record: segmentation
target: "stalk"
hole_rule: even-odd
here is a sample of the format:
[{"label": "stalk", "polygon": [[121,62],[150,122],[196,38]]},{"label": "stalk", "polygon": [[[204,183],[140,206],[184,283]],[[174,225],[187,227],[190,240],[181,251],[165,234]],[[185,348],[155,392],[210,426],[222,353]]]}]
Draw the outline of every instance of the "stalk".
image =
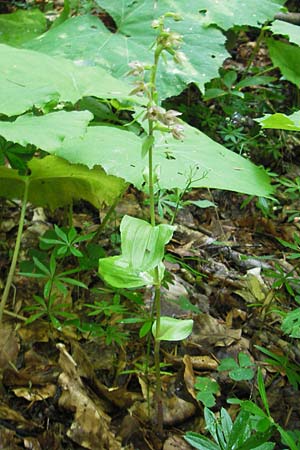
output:
[{"label": "stalk", "polygon": [[[159,280],[159,275],[158,266],[155,269],[155,291],[154,304],[156,324],[156,331],[154,339],[154,359],[155,367],[156,389],[155,395],[157,408],[157,420],[158,434],[162,436],[163,430],[163,407],[161,387],[160,362],[160,340],[158,339],[160,334],[160,327],[161,305],[160,294],[161,284]],[[152,226],[156,226],[155,213],[155,200],[154,187],[153,164],[153,145],[149,147],[148,160],[149,195],[150,205],[150,222]],[[158,45],[155,51],[154,58],[154,63],[151,70],[149,100],[148,108],[157,104],[156,79],[158,63],[160,55],[163,49],[162,45]],[[148,135],[153,137],[154,129],[154,121],[148,118],[148,126],[149,128]]]},{"label": "stalk", "polygon": [[29,178],[25,176],[24,182],[25,186],[24,187],[24,192],[21,211],[18,228],[17,236],[13,255],[10,267],[5,286],[0,304],[0,325],[2,322],[3,314],[9,295],[15,271],[19,253],[21,242],[24,225],[27,203],[28,199],[29,183]]}]

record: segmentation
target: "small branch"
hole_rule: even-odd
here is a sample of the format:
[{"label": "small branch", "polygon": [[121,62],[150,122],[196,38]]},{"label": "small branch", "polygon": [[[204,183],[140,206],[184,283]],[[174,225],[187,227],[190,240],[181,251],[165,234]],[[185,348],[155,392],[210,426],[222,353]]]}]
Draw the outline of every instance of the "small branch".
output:
[{"label": "small branch", "polygon": [[9,295],[10,289],[12,284],[17,262],[18,259],[21,242],[24,225],[27,203],[28,199],[29,183],[29,179],[27,176],[24,180],[25,185],[24,188],[24,192],[21,212],[19,220],[19,224],[15,246],[13,256],[11,263],[4,290],[0,304],[0,325],[2,322],[3,314]]},{"label": "small branch", "polygon": [[289,12],[287,13],[278,13],[273,17],[278,20],[279,20],[292,24],[296,25],[300,25],[300,13]]}]

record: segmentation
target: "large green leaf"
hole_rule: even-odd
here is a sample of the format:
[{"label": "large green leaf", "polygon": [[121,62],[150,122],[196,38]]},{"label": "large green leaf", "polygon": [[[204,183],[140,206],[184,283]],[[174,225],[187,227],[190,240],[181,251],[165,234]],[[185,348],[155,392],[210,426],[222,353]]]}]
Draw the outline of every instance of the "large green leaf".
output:
[{"label": "large green leaf", "polygon": [[112,74],[118,77],[127,75],[128,69],[128,63],[136,60],[150,64],[154,58],[150,48],[155,38],[156,31],[151,27],[152,21],[163,13],[170,11],[180,13],[183,20],[178,22],[168,19],[166,25],[183,36],[183,44],[181,48],[188,60],[182,65],[176,65],[171,56],[167,56],[160,64],[157,82],[161,99],[180,93],[189,82],[194,82],[204,91],[204,84],[218,75],[218,70],[225,58],[229,56],[224,46],[225,38],[221,31],[213,27],[203,26],[197,0],[170,0],[158,1],[156,9],[152,0],[138,0],[134,2],[126,0],[98,0],[98,4],[108,12],[114,20],[118,30],[114,33],[107,29],[98,18],[91,16],[83,16],[70,19],[60,26],[49,31],[40,37],[26,44],[27,47],[51,54],[63,56],[75,60],[82,60],[89,64],[98,64],[110,70]]},{"label": "large green leaf", "polygon": [[290,42],[300,45],[300,34],[299,25],[296,25],[292,24],[279,20],[275,20],[271,26],[271,30],[274,34],[278,34],[286,36],[289,38]]},{"label": "large green leaf", "polygon": [[92,120],[93,116],[89,111],[85,111],[79,112],[75,111],[69,112],[63,111],[59,111],[42,116],[36,116],[29,114],[18,117],[15,122],[8,122],[0,121],[0,135],[4,137],[7,141],[18,143],[24,147],[28,144],[32,144],[41,149],[47,151],[56,149],[60,147],[64,139],[73,137],[80,138],[85,134],[88,123]]},{"label": "large green leaf", "polygon": [[255,120],[260,123],[263,128],[279,129],[291,131],[300,131],[300,111],[296,111],[296,112],[288,116],[284,114],[280,113],[276,113],[271,115],[267,114],[261,118]]},{"label": "large green leaf", "polygon": [[[224,189],[246,193],[251,195],[266,196],[272,192],[269,179],[265,172],[244,158],[220,145],[198,130],[185,124],[184,138],[181,142],[165,134],[158,135],[154,153],[154,165],[160,169],[160,175],[159,184],[161,188],[170,189],[178,187],[184,189],[192,176],[194,187],[206,187]],[[141,189],[144,182],[142,174],[148,163],[147,157],[141,157],[142,140],[134,134],[115,128],[103,126],[104,127],[90,127],[82,139],[73,139],[64,141],[63,146],[55,153],[75,163],[82,163],[92,167],[96,164],[101,165],[107,173],[123,178]]]},{"label": "large green leaf", "polygon": [[161,280],[164,272],[162,261],[164,254],[164,248],[171,238],[174,230],[173,226],[162,224],[155,226],[151,225],[146,221],[125,215],[122,220],[120,225],[121,241],[121,255],[112,257],[99,259],[99,272],[103,279],[109,284],[117,288],[135,288],[153,284],[155,280],[153,269],[158,267]]},{"label": "large green leaf", "polygon": [[198,0],[198,6],[204,16],[204,20],[207,25],[215,24],[226,30],[236,25],[236,26],[249,25],[254,27],[258,27],[265,22],[273,19],[275,14],[279,12],[286,0],[204,0]]},{"label": "large green leaf", "polygon": [[74,103],[85,96],[94,96],[102,98],[127,98],[131,88],[123,82],[114,78],[101,67],[83,67],[69,60],[53,57],[34,51],[14,48],[0,43],[0,112],[9,116],[21,114],[34,106],[41,107],[51,101],[59,102],[70,102]]},{"label": "large green leaf", "polygon": [[38,36],[45,32],[47,28],[47,24],[45,16],[40,10],[36,9],[32,10],[19,10],[13,13],[0,15],[0,42],[16,46],[20,46],[21,44]]},{"label": "large green leaf", "polygon": [[278,67],[286,79],[298,87],[300,86],[300,67],[299,63],[300,59],[300,47],[271,39],[268,39],[267,43],[268,45],[270,56],[274,65]]},{"label": "large green leaf", "polygon": [[[40,206],[47,206],[53,209],[72,203],[73,200],[86,200],[98,208],[104,205],[112,204],[117,197],[122,193],[125,188],[125,184],[121,179],[111,176],[106,175],[101,168],[95,168],[91,170],[84,166],[71,164],[63,159],[55,156],[48,156],[43,159],[33,158],[28,165],[31,171],[29,178],[29,196],[28,200],[35,205]],[[25,177],[19,175],[17,171],[3,166],[0,169],[0,196],[8,199],[23,198]]]},{"label": "large green leaf", "polygon": [[187,338],[191,334],[193,326],[193,319],[188,319],[184,320],[166,316],[162,316],[160,319],[160,327],[158,337],[156,334],[157,321],[154,321],[152,328],[152,333],[154,337],[158,340],[169,341],[180,341]]}]

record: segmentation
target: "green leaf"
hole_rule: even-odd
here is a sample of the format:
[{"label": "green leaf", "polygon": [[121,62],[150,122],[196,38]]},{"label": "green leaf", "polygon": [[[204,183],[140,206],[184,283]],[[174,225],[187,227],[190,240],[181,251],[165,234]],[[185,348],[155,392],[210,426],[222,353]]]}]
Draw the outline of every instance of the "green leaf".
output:
[{"label": "green leaf", "polygon": [[293,310],[288,312],[282,323],[281,327],[282,331],[290,336],[290,337],[295,338],[300,338],[300,308],[297,308]]},{"label": "green leaf", "polygon": [[220,450],[220,447],[216,444],[209,440],[209,439],[194,432],[187,432],[184,438],[187,442],[195,448],[201,450]]},{"label": "green leaf", "polygon": [[158,337],[156,334],[156,321],[154,321],[152,328],[152,334],[156,340],[173,341],[180,341],[187,338],[191,334],[193,326],[193,320],[189,319],[184,320],[182,319],[176,319],[171,317],[163,316],[160,319],[160,327]]},{"label": "green leaf", "polygon": [[202,17],[199,13],[198,0],[166,0],[157,2],[157,8],[153,8],[153,2],[148,0],[138,0],[134,2],[126,0],[97,0],[98,5],[109,13],[116,25],[116,32],[111,32],[97,17],[88,15],[69,19],[60,26],[50,30],[40,37],[26,44],[27,47],[49,54],[62,56],[74,60],[84,61],[85,64],[96,64],[108,69],[116,77],[125,77],[129,70],[128,63],[136,60],[147,64],[152,63],[152,54],[149,50],[156,36],[156,31],[151,27],[152,22],[166,12],[170,11],[181,14],[182,20],[175,23],[172,19],[166,19],[166,26],[183,36],[183,41],[181,49],[187,60],[182,64],[176,64],[171,55],[165,55],[165,61],[160,61],[157,80],[160,98],[163,99],[180,93],[189,83],[194,82],[203,92],[205,83],[218,76],[218,69],[229,55],[224,47],[225,37],[219,29],[212,27],[207,27],[202,24]]},{"label": "green leaf", "polygon": [[300,40],[299,25],[296,25],[285,22],[281,20],[275,20],[271,26],[271,30],[274,34],[278,34],[286,36],[290,41],[291,42],[300,45]]},{"label": "green leaf", "polygon": [[235,381],[250,380],[253,378],[254,374],[253,370],[248,368],[239,368],[231,371],[230,370],[229,376]]},{"label": "green leaf", "polygon": [[220,371],[226,371],[233,370],[238,368],[238,365],[236,361],[232,358],[224,358],[219,365],[217,370]]},{"label": "green leaf", "polygon": [[276,77],[257,75],[258,76],[249,77],[242,80],[235,85],[235,89],[242,89],[246,87],[261,85],[265,85],[270,83],[276,80]]},{"label": "green leaf", "polygon": [[300,111],[296,111],[296,112],[288,116],[284,114],[280,113],[276,113],[271,115],[267,114],[262,117],[255,120],[261,124],[262,128],[267,129],[271,128],[272,129],[280,129],[290,131],[300,131]]},{"label": "green leaf", "polygon": [[294,84],[298,87],[300,86],[300,67],[298,62],[300,59],[300,48],[294,45],[288,44],[280,41],[276,41],[272,39],[268,39],[267,43],[269,50],[270,56],[274,65],[279,68],[284,77],[289,81]]},{"label": "green leaf", "polygon": [[51,102],[69,102],[74,103],[85,96],[95,96],[101,98],[127,98],[131,88],[125,83],[114,78],[102,68],[84,67],[77,63],[60,58],[56,58],[34,51],[14,48],[0,43],[0,112],[8,116],[18,115],[30,110],[34,106],[40,108]]},{"label": "green leaf", "polygon": [[[174,139],[169,135],[157,133],[154,152],[154,165],[160,168],[159,186],[163,189],[185,188],[191,176],[193,180],[192,187],[206,187],[231,190],[259,196],[268,196],[272,191],[269,179],[265,171],[233,152],[220,145],[198,130],[184,123],[184,139],[180,141]],[[144,182],[142,174],[148,163],[147,158],[141,158],[142,139],[132,133],[115,128],[103,126],[88,128],[86,135],[80,140],[76,139],[65,140],[61,148],[55,153],[74,163],[82,163],[92,167],[96,164],[101,165],[107,173],[121,177],[141,189]]]},{"label": "green leaf", "polygon": [[3,43],[14,46],[19,46],[29,40],[30,40],[46,31],[47,27],[47,22],[44,14],[38,9],[32,9],[24,10],[20,9],[15,12],[8,14],[0,14],[0,43]]},{"label": "green leaf", "polygon": [[154,284],[155,279],[153,269],[157,267],[159,268],[160,279],[162,279],[164,271],[164,267],[161,261],[164,256],[164,247],[171,238],[174,230],[173,226],[162,224],[157,226],[153,226],[146,221],[125,215],[122,220],[120,225],[121,241],[121,255],[107,258],[103,258],[99,260],[99,273],[104,280],[109,284],[118,288],[131,288]]},{"label": "green leaf", "polygon": [[122,220],[120,225],[121,239],[121,245],[122,255],[129,263],[131,267],[135,267],[141,270],[147,270],[152,269],[158,265],[162,260],[164,256],[164,247],[170,240],[173,234],[175,227],[164,224],[153,226],[146,221],[125,215]]},{"label": "green leaf", "polygon": [[268,417],[271,417],[269,407],[267,395],[263,378],[262,372],[260,368],[258,368],[257,379],[259,393],[264,407],[267,413]]},{"label": "green leaf", "polygon": [[204,405],[205,406],[209,408],[215,405],[215,398],[213,394],[216,394],[219,390],[219,386],[217,382],[207,377],[197,377],[195,385],[195,389],[201,391],[197,393],[197,399],[201,401]]},{"label": "green leaf", "polygon": [[7,141],[18,143],[24,147],[29,144],[33,144],[38,148],[48,151],[58,149],[65,139],[75,137],[80,138],[85,134],[88,123],[92,120],[93,116],[89,111],[83,111],[79,112],[75,111],[70,112],[62,111],[58,111],[42,116],[36,116],[29,114],[18,117],[15,122],[0,122],[0,135],[4,137]]},{"label": "green leaf", "polygon": [[244,410],[241,410],[235,420],[233,425],[231,431],[229,439],[227,443],[227,449],[237,448],[250,436],[250,432],[249,423],[250,413]]},{"label": "green leaf", "polygon": [[[48,156],[42,159],[33,158],[28,165],[31,172],[29,176],[29,201],[37,206],[47,206],[53,209],[70,204],[75,200],[86,200],[97,208],[112,204],[115,200],[125,190],[125,185],[123,181],[115,177],[107,176],[101,168],[95,168],[91,171],[86,167],[81,165],[71,164],[63,159],[55,156]],[[24,191],[24,185],[26,177],[19,175],[17,171],[6,167],[0,167],[0,188],[1,196],[11,199],[17,198],[22,199]]]},{"label": "green leaf", "polygon": [[204,20],[207,25],[215,24],[226,30],[234,26],[249,25],[255,27],[260,27],[265,22],[273,19],[275,14],[279,12],[286,0],[238,0],[230,0],[220,2],[219,0],[198,0],[198,6],[204,17]]}]

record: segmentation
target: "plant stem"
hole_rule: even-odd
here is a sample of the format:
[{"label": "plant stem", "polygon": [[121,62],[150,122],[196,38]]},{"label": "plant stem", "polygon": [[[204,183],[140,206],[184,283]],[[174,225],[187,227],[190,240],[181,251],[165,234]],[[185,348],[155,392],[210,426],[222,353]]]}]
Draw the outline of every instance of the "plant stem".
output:
[{"label": "plant stem", "polygon": [[[159,338],[160,332],[160,323],[161,309],[160,292],[161,284],[160,284],[158,267],[156,267],[154,279],[155,287],[155,293],[154,304],[156,324],[156,331],[154,339],[154,357],[156,381],[156,390],[155,395],[157,407],[157,420],[158,434],[162,436],[163,430],[163,409],[161,389],[160,362],[160,342]],[[156,223],[155,216],[155,202],[154,185],[153,162],[153,145],[151,145],[149,149],[148,160],[149,193],[150,207],[150,224],[154,227]],[[154,63],[152,67],[150,78],[150,88],[148,109],[153,106],[157,106],[156,78],[159,58],[163,49],[162,46],[158,45],[155,51],[154,58]],[[149,128],[148,133],[149,136],[153,136],[154,132],[154,121],[149,118],[148,123]]]},{"label": "plant stem", "polygon": [[[161,384],[160,365],[160,341],[159,337],[160,333],[161,304],[160,293],[160,287],[161,289],[160,283],[155,286],[155,297],[154,302],[155,300],[156,318],[156,328],[154,350],[155,373],[156,377],[156,391],[155,395],[157,404],[157,420],[158,434],[162,436],[163,430],[163,408]],[[156,268],[157,274],[158,278],[158,268]]]},{"label": "plant stem", "polygon": [[247,66],[244,73],[245,73],[245,77],[251,67],[254,60],[259,50],[260,45],[263,40],[265,36],[265,30],[263,26],[260,31],[260,33],[257,40],[253,51],[251,55],[250,56]]},{"label": "plant stem", "polygon": [[117,205],[119,202],[125,191],[126,188],[127,190],[127,185],[126,187],[122,193],[115,199],[113,203],[109,208],[105,216],[99,226],[94,236],[91,241],[92,242],[96,242],[100,236],[103,230],[107,224],[115,210]]},{"label": "plant stem", "polygon": [[12,284],[17,262],[20,248],[23,230],[27,204],[28,198],[29,184],[30,182],[28,177],[24,177],[24,191],[22,205],[21,213],[20,215],[18,229],[15,246],[10,268],[7,278],[4,290],[0,304],[0,325],[2,322],[3,314],[9,295],[10,289]]}]

